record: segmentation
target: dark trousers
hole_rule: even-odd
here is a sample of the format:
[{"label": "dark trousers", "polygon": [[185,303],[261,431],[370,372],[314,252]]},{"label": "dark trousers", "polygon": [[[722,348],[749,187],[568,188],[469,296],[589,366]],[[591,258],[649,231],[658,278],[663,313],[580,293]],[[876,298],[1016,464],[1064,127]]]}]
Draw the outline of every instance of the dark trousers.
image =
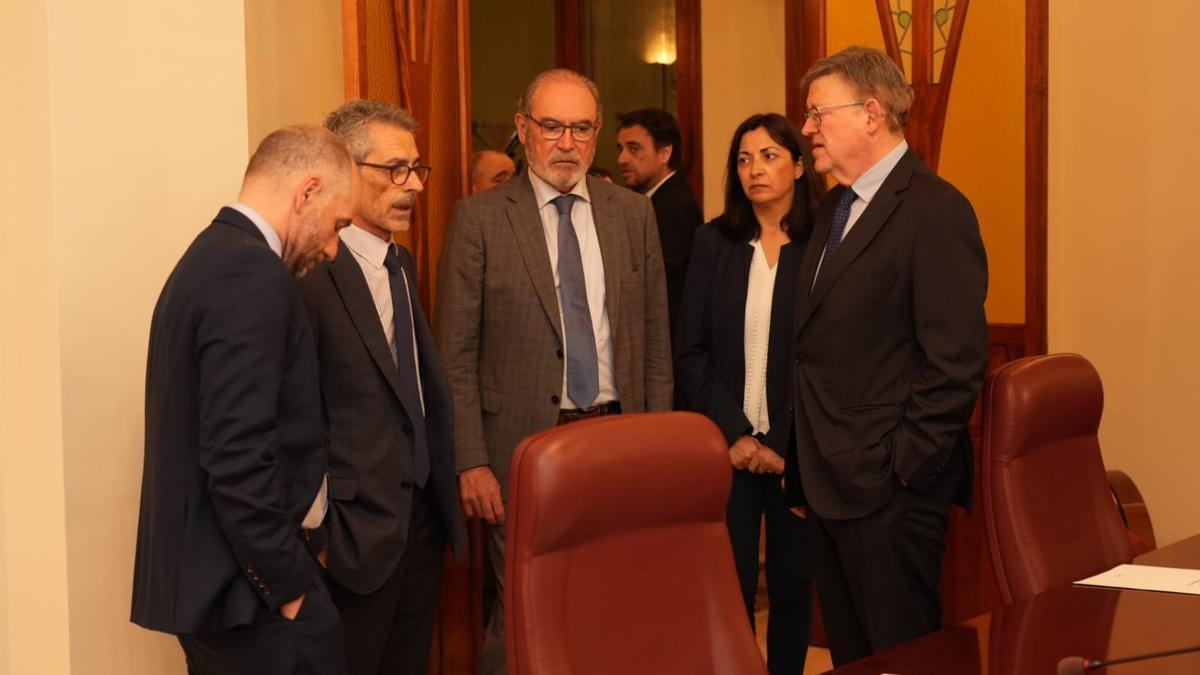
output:
[{"label": "dark trousers", "polygon": [[766,522],[766,557],[765,566],[769,611],[767,634],[768,670],[773,675],[799,675],[803,673],[811,628],[813,575],[810,559],[809,526],[805,519],[797,517],[785,505],[780,475],[758,474],[735,469],[727,509],[727,523],[742,594],[752,627],[755,621],[754,610],[759,570],[759,547],[760,525],[765,514]]},{"label": "dark trousers", "polygon": [[338,615],[324,584],[319,581],[310,588],[295,619],[290,621],[276,611],[264,607],[253,624],[218,633],[178,635],[185,657],[189,675],[345,675],[345,649]]},{"label": "dark trousers", "polygon": [[415,488],[407,546],[396,569],[378,590],[364,596],[347,589],[326,574],[331,595],[341,614],[346,637],[347,659],[350,675],[406,674],[423,675],[427,672],[446,546],[446,531],[435,509],[429,484],[424,492]]},{"label": "dark trousers", "polygon": [[966,473],[964,458],[959,454],[949,462],[935,484],[923,494],[902,486],[897,478],[893,499],[879,511],[862,518],[847,520],[823,519],[809,511],[813,527],[813,551],[817,585],[833,663],[838,666],[938,630],[942,622],[942,607],[938,593],[944,540],[952,504]]}]

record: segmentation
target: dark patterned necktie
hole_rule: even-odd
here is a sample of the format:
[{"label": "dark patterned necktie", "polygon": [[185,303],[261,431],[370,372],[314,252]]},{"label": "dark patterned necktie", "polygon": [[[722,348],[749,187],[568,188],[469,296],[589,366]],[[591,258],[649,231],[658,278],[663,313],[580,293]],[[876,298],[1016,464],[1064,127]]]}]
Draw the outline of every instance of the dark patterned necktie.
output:
[{"label": "dark patterned necktie", "polygon": [[414,434],[413,463],[413,480],[420,487],[424,487],[430,472],[430,460],[427,442],[425,422],[418,385],[417,368],[413,346],[414,334],[411,305],[400,263],[393,244],[389,248],[383,264],[388,269],[394,314],[394,338],[396,350],[396,363],[399,376],[402,402],[411,422]]}]

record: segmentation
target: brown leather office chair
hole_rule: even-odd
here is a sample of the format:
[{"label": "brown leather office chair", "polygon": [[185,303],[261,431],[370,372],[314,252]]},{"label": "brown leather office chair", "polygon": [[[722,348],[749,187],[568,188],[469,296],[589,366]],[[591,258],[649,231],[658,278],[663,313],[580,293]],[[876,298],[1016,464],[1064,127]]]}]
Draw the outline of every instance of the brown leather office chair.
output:
[{"label": "brown leather office chair", "polygon": [[1005,605],[1130,561],[1135,554],[1108,486],[1097,435],[1104,400],[1099,374],[1085,358],[1074,354],[1057,354],[1018,359],[998,367],[985,387],[983,405],[982,489],[988,543],[1001,596]]},{"label": "brown leather office chair", "polygon": [[524,439],[512,462],[506,562],[505,613],[510,675],[600,675],[621,674],[689,675],[764,674],[766,670],[742,603],[725,522],[726,502],[731,480],[727,444],[709,419],[689,412],[607,416],[561,426]]}]

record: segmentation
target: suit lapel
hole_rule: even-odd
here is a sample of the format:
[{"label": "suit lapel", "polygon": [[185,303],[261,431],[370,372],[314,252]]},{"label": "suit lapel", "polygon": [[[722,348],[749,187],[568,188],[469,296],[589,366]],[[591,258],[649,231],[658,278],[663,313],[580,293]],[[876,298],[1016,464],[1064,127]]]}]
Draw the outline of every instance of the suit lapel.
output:
[{"label": "suit lapel", "polygon": [[509,181],[515,188],[508,196],[509,201],[506,212],[516,242],[541,304],[558,335],[560,342],[564,342],[554,278],[541,217],[537,208],[536,199],[529,177],[524,173]]},{"label": "suit lapel", "polygon": [[339,253],[328,269],[344,305],[359,335],[376,365],[381,370],[394,393],[402,401],[399,375],[383,330],[377,310],[357,259],[344,243],[339,242]]},{"label": "suit lapel", "polygon": [[620,275],[625,266],[621,227],[615,205],[611,204],[612,193],[599,185],[599,181],[589,180],[588,186],[592,204],[593,218],[602,257],[605,280],[605,301],[610,324],[610,330],[615,333],[620,313]]},{"label": "suit lapel", "polygon": [[[900,161],[885,180],[865,210],[844,238],[832,261],[825,261],[796,326],[796,330],[801,329],[813,312],[841,275],[869,244],[884,226],[901,201],[901,193],[907,188],[916,165],[916,156],[910,149],[902,157]],[[832,218],[822,217],[812,240],[817,245],[808,247],[818,260],[823,252]],[[830,193],[825,202],[835,203],[844,192],[845,188]],[[806,265],[811,255],[806,255]],[[824,208],[822,214],[826,215]]]}]

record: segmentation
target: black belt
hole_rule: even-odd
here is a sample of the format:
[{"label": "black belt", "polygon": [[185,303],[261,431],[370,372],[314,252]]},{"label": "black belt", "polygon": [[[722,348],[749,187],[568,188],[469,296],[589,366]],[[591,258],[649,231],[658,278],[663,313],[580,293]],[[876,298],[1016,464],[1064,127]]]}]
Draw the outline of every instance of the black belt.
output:
[{"label": "black belt", "polygon": [[564,409],[560,410],[557,424],[561,425],[580,420],[590,418],[621,413],[621,408],[618,401],[610,401],[610,402],[599,404],[587,409]]}]

